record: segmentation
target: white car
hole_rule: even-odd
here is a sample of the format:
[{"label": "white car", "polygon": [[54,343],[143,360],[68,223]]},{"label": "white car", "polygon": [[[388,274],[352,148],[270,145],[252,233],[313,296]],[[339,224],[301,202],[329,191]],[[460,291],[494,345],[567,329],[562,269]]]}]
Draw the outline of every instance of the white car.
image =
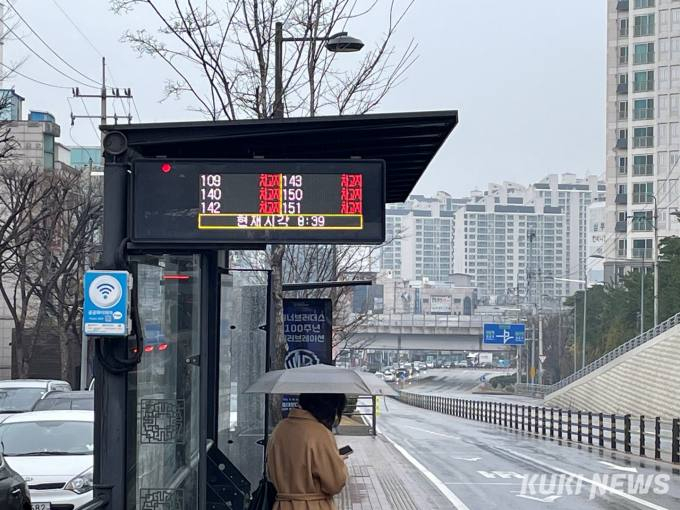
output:
[{"label": "white car", "polygon": [[91,500],[93,487],[94,411],[64,410],[62,411],[39,411],[17,414],[6,419],[0,426],[0,441],[4,448],[4,458],[11,468],[22,476],[28,485],[33,508],[48,510],[52,508],[77,508]]},{"label": "white car", "polygon": [[53,380],[25,379],[17,379],[15,380],[4,380],[0,381],[0,421],[14,414],[26,412],[31,410],[37,401],[44,397],[48,392],[55,391],[71,391],[71,386],[67,381]]},{"label": "white car", "polygon": [[386,382],[396,382],[396,377],[394,373],[390,370],[386,370],[383,374],[383,380]]}]

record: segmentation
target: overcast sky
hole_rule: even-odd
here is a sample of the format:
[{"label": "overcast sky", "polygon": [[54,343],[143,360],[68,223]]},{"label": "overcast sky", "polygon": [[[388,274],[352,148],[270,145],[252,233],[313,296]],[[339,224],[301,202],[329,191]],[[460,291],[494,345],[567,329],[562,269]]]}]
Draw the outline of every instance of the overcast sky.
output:
[{"label": "overcast sky", "polygon": [[[527,184],[549,173],[571,172],[583,175],[603,173],[605,153],[605,94],[606,2],[595,0],[516,0],[417,0],[395,41],[400,46],[413,36],[418,44],[418,60],[407,74],[407,80],[384,100],[379,112],[458,109],[461,121],[416,188],[416,192],[428,194],[441,189],[460,197],[477,188],[486,188],[487,182],[509,180]],[[118,39],[129,24],[156,28],[154,17],[138,9],[134,19],[110,13],[108,0],[14,0],[14,5],[29,24],[64,60],[83,73],[97,79],[101,76],[100,53],[106,56],[113,85],[132,88],[142,122],[189,120],[202,120],[199,114],[187,110],[188,102],[171,100],[160,103],[164,82],[171,75],[168,67],[147,57],[140,58]],[[26,98],[25,109],[47,110],[53,113],[62,127],[62,143],[77,145],[97,145],[98,133],[87,120],[78,120],[71,129],[70,114],[98,113],[98,100],[68,100],[70,90],[47,87],[17,76],[5,82]],[[8,41],[3,50],[6,65],[28,58],[19,71],[28,76],[55,85],[72,87],[73,81],[47,66],[18,41]],[[78,76],[44,47],[21,22],[15,29],[31,48],[68,75]],[[384,12],[377,11],[348,29],[370,45],[380,34],[371,33],[372,24],[384,27]],[[92,43],[94,49],[57,8],[55,3],[62,7]],[[119,102],[114,110],[121,115],[125,109]]]}]

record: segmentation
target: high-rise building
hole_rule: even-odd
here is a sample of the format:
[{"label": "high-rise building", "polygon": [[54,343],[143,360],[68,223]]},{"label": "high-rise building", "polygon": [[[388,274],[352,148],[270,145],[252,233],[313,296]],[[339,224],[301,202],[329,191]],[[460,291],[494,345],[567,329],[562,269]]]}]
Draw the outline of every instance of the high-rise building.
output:
[{"label": "high-rise building", "polygon": [[539,304],[545,299],[554,301],[564,294],[564,278],[566,267],[565,252],[567,248],[565,238],[566,220],[561,208],[542,204],[526,204],[522,196],[506,196],[506,201],[501,203],[500,198],[490,193],[458,209],[455,214],[455,272],[469,274],[472,278],[472,285],[477,287],[479,300],[493,304],[512,303],[519,299]]},{"label": "high-rise building", "polygon": [[593,175],[578,179],[575,174],[565,173],[560,175],[552,174],[529,187],[526,200],[531,203],[542,203],[547,206],[560,207],[565,215],[565,243],[564,252],[566,267],[565,278],[573,281],[567,281],[566,294],[570,295],[584,286],[578,280],[584,281],[586,269],[599,262],[589,257],[596,254],[588,251],[587,246],[588,218],[588,208],[593,202],[605,199],[605,183],[597,176]]},{"label": "high-rise building", "polygon": [[604,253],[607,258],[604,265],[605,281],[617,281],[629,268],[645,266],[649,270],[656,251],[654,244],[654,227],[658,228],[658,238],[680,234],[680,223],[670,214],[680,208],[680,167],[677,163],[680,159],[680,3],[675,0],[608,0],[607,95],[607,157],[606,180],[607,185]]},{"label": "high-rise building", "polygon": [[404,204],[388,205],[386,212],[386,245],[381,249],[380,265],[382,270],[389,271],[393,278],[411,281],[427,279],[435,281],[447,281],[453,272],[453,245],[454,229],[453,216],[456,209],[470,199],[456,199],[444,192],[440,192],[434,197],[427,197],[420,195],[411,195]]}]

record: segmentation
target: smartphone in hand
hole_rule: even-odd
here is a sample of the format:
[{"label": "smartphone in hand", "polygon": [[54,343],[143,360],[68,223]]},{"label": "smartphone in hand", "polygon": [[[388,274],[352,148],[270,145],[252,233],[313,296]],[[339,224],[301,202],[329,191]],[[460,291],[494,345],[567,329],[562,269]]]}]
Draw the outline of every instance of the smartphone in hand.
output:
[{"label": "smartphone in hand", "polygon": [[339,454],[342,456],[350,455],[353,453],[353,449],[348,445],[345,446],[339,449]]}]

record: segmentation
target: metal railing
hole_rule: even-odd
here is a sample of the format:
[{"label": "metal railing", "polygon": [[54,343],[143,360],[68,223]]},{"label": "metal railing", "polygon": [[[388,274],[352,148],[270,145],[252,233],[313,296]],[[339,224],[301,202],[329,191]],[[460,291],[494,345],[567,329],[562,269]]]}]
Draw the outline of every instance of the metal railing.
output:
[{"label": "metal railing", "polygon": [[654,443],[649,446],[655,460],[666,460],[680,465],[680,418],[663,421],[660,417],[648,418],[644,416],[621,415],[568,410],[500,402],[471,400],[431,395],[427,395],[401,391],[398,399],[409,405],[454,416],[501,426],[511,429],[525,431],[536,435],[622,451],[630,454],[635,453],[647,458],[648,438]]},{"label": "metal railing", "polygon": [[497,314],[456,315],[448,314],[441,314],[385,313],[383,314],[374,314],[361,325],[360,329],[368,329],[378,327],[397,327],[401,326],[410,327],[483,327],[483,324],[489,322],[506,322],[510,319],[507,315]]},{"label": "metal railing", "polygon": [[631,339],[574,373],[549,387],[545,394],[548,394],[558,390],[604,366],[613,360],[647,342],[680,323],[680,313],[672,316],[658,325]]}]

